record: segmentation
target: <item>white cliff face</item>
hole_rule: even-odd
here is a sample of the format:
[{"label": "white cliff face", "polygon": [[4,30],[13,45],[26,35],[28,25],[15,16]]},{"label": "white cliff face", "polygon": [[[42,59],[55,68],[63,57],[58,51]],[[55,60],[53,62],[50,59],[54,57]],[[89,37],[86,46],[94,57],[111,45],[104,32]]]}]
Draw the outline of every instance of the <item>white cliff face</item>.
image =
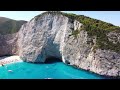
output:
[{"label": "white cliff face", "polygon": [[67,26],[68,22],[68,18],[64,16],[60,15],[53,15],[49,14],[41,17],[36,21],[34,18],[33,20],[22,27],[19,33],[19,38],[20,38],[19,42],[20,50],[20,56],[27,61],[36,62],[45,62],[45,59],[48,57],[56,57],[61,59],[62,57],[62,45],[64,42],[65,33]]},{"label": "white cliff face", "polygon": [[[72,20],[69,18],[60,14],[46,14],[36,18],[32,19],[31,21],[27,23],[22,26],[19,32],[18,38],[19,54],[22,59],[27,62],[34,62],[38,63],[41,62],[45,62],[46,59],[50,57],[55,57],[61,59],[63,62],[68,64],[77,66],[77,67],[97,73],[101,75],[112,76],[120,76],[120,72],[119,74],[120,68],[120,64],[119,66],[120,60],[120,54],[118,53],[107,50],[105,50],[97,49],[95,53],[93,50],[93,47],[96,42],[95,43],[95,38],[93,38],[89,37],[86,31],[81,29],[83,24],[79,22],[76,20]],[[77,30],[80,30],[76,38],[73,34],[72,36],[72,33]],[[112,41],[114,40],[112,38],[108,38]],[[94,43],[93,45],[90,43],[88,42],[92,42]],[[120,41],[120,38],[118,38],[118,41]],[[109,36],[112,34],[108,35]]]}]

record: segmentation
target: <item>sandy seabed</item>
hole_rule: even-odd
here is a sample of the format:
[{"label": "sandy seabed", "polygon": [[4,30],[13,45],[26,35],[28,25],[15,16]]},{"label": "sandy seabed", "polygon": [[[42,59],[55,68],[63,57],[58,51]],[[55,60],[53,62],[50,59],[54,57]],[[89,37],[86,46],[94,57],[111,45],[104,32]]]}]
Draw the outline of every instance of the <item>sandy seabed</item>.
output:
[{"label": "sandy seabed", "polygon": [[3,57],[0,57],[0,66],[13,63],[19,62],[23,62],[20,58],[19,56],[7,56]]}]

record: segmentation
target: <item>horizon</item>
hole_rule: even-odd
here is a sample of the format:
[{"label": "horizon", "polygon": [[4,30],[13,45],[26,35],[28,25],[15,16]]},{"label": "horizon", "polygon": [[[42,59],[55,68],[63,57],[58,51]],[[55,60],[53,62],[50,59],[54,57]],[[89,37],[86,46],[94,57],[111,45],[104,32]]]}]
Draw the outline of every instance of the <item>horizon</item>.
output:
[{"label": "horizon", "polygon": [[[69,13],[73,13],[78,15],[82,15],[92,18],[100,20],[105,22],[110,23],[116,26],[120,26],[120,21],[119,23],[120,19],[119,16],[120,18],[120,11],[60,11],[62,12]],[[45,11],[0,11],[0,17],[4,17],[16,20],[22,20],[29,21],[36,16],[44,12],[47,12]]]}]

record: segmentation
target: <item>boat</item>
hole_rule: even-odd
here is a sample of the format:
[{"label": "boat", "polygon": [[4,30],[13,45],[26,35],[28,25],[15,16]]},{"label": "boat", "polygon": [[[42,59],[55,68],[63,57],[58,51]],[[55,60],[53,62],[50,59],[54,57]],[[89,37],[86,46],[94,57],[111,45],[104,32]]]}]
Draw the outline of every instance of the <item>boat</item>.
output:
[{"label": "boat", "polygon": [[12,70],[8,70],[8,72],[14,72]]},{"label": "boat", "polygon": [[54,79],[52,78],[44,78],[47,79]]}]

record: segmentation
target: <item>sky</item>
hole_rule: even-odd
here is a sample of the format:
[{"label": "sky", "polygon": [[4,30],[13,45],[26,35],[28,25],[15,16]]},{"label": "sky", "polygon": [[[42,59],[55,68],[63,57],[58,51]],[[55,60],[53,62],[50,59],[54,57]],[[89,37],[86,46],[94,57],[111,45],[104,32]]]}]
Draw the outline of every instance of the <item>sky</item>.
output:
[{"label": "sky", "polygon": [[[79,15],[83,15],[91,17],[97,19],[110,23],[111,23],[117,26],[120,26],[120,11],[64,11],[62,12],[73,13]],[[5,17],[10,18],[16,20],[24,20],[29,21],[30,20],[37,15],[41,14],[42,13],[46,11],[0,11],[0,17]]]}]

